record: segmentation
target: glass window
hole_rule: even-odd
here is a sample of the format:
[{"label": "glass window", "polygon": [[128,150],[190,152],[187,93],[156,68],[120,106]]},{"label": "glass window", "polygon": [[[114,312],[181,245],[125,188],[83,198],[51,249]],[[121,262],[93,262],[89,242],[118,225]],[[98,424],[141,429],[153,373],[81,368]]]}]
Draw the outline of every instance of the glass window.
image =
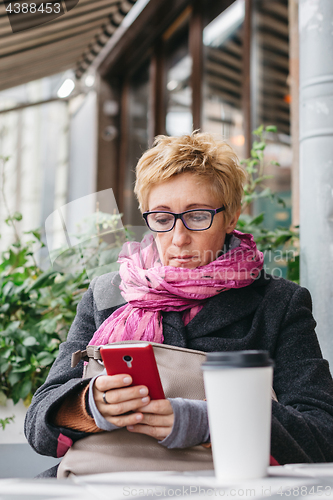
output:
[{"label": "glass window", "polygon": [[166,133],[171,136],[178,136],[184,134],[191,133],[193,125],[192,112],[192,91],[190,82],[192,67],[192,60],[189,53],[188,40],[188,24],[185,27],[177,31],[168,42],[166,46]]},{"label": "glass window", "polygon": [[124,218],[123,222],[126,224],[139,225],[145,225],[138,207],[138,203],[133,191],[135,182],[135,167],[139,159],[143,153],[148,147],[148,118],[149,96],[149,60],[132,75],[130,80],[129,99],[128,126],[128,143],[127,166],[125,175],[124,190]]},{"label": "glass window", "polygon": [[245,5],[244,0],[236,0],[233,4],[208,23],[203,30],[204,60],[203,120],[202,130],[207,132],[220,135],[231,144],[240,157],[244,157],[244,147],[245,141],[244,134],[242,104],[242,76],[243,54],[243,27],[245,12]]},{"label": "glass window", "polygon": [[289,53],[288,4],[287,0],[256,0],[253,4],[253,48],[251,66],[252,64],[252,82],[251,80],[253,108],[252,112],[254,128],[261,124],[273,124],[277,126],[279,134],[290,135],[290,118],[289,105],[290,99],[288,79],[289,71]]},{"label": "glass window", "polygon": [[[265,228],[274,230],[278,227],[291,227],[291,176],[292,156],[290,130],[290,98],[288,77],[289,73],[289,40],[288,17],[288,0],[254,0],[253,5],[252,22],[253,26],[251,72],[252,128],[262,125],[275,125],[278,133],[271,133],[267,138],[267,146],[265,152],[265,174],[272,177],[264,183],[285,202],[284,206],[275,201],[265,198],[257,200],[253,208],[254,214],[265,213]],[[275,261],[272,255],[267,254],[265,260],[266,269],[271,272],[279,267],[285,277],[286,271],[283,261]],[[278,162],[281,166],[271,165],[271,161]]]},{"label": "glass window", "polygon": [[[265,155],[266,163],[265,174],[273,176],[265,183],[285,201],[286,208],[264,199],[258,202],[254,208],[259,213],[265,210],[265,222],[268,228],[273,229],[278,226],[290,227],[291,221],[291,170],[292,158],[290,128],[290,99],[288,79],[289,71],[288,4],[287,0],[255,0],[253,14],[253,44],[251,84],[252,90],[252,110],[253,128],[263,125],[276,125],[278,133],[269,135]],[[281,164],[276,166],[269,163],[272,160]]]}]

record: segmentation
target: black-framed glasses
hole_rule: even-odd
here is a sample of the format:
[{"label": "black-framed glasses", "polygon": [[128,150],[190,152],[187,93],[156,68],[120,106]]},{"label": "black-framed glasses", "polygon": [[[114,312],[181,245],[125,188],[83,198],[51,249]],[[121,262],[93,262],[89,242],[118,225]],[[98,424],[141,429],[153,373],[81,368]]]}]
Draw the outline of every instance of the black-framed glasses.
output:
[{"label": "black-framed glasses", "polygon": [[216,214],[225,210],[225,205],[217,209],[193,209],[180,213],[176,213],[164,211],[150,211],[143,213],[143,217],[149,229],[155,232],[166,232],[171,231],[174,227],[177,219],[181,219],[186,228],[192,231],[201,231],[209,229],[212,225],[213,219]]}]

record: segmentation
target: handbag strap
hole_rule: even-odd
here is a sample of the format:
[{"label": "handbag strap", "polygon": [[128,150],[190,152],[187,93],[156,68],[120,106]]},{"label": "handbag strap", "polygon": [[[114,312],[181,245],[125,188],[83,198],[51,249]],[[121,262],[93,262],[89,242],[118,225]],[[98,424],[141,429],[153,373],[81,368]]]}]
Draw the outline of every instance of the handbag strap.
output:
[{"label": "handbag strap", "polygon": [[[101,345],[87,345],[85,350],[78,350],[72,354],[71,363],[72,368],[76,367],[81,360],[85,361],[89,361],[89,359],[102,360],[100,351]],[[149,342],[140,340],[125,340],[127,341],[122,341],[111,344],[105,344],[108,345],[115,345],[139,343],[148,343],[154,346],[164,349],[179,351],[198,354],[206,357],[206,353],[203,351],[196,350],[184,348],[163,344],[153,342]]]},{"label": "handbag strap", "polygon": [[72,368],[76,367],[78,363],[82,360],[88,362],[90,358],[97,360],[101,360],[100,347],[102,346],[96,346],[88,345],[85,350],[79,350],[73,353],[71,359],[71,366]]}]

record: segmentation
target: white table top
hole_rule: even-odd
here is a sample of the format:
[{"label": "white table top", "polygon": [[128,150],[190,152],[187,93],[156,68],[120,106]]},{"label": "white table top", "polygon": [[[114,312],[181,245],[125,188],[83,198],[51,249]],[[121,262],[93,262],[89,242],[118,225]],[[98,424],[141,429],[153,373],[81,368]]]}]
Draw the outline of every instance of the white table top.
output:
[{"label": "white table top", "polygon": [[0,479],[0,500],[68,500],[72,499],[89,500],[115,500],[153,498],[166,498],[175,497],[179,499],[191,498],[195,500],[208,497],[223,498],[266,499],[303,498],[315,500],[329,498],[333,498],[333,463],[328,464],[306,464],[269,467],[269,476],[263,479],[247,481],[229,486],[218,484],[212,471],[192,472],[126,472],[74,477],[65,480],[47,479]]}]

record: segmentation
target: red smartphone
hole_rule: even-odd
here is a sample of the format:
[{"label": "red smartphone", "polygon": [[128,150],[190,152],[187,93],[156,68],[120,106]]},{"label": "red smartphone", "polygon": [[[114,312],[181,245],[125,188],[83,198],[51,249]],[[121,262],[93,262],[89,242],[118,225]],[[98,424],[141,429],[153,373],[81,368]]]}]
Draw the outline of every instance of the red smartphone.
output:
[{"label": "red smartphone", "polygon": [[148,343],[133,344],[129,343],[125,344],[102,346],[100,349],[101,356],[108,375],[125,374],[129,374],[132,378],[132,382],[131,386],[138,385],[145,385],[149,391],[149,395],[152,400],[165,399],[165,397],[158,370],[153,349],[153,347]]}]

